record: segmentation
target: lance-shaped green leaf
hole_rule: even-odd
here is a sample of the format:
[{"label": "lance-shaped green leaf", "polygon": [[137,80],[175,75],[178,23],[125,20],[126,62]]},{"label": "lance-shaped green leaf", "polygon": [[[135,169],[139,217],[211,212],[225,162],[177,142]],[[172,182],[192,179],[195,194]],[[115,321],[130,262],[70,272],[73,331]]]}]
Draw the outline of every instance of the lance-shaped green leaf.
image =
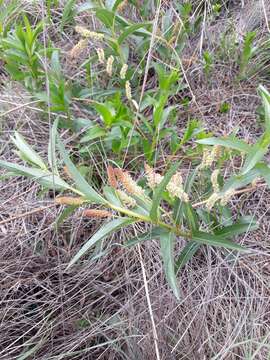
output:
[{"label": "lance-shaped green leaf", "polygon": [[219,230],[215,231],[215,234],[221,236],[225,238],[231,238],[237,235],[258,229],[258,225],[256,221],[254,219],[246,218],[248,219],[243,218],[245,219],[240,220],[232,225],[226,226]]},{"label": "lance-shaped green leaf", "polygon": [[33,164],[44,170],[48,169],[47,168],[47,167],[43,160],[32,148],[25,140],[22,135],[21,135],[17,132],[15,132],[15,137],[11,137],[11,139],[15,145],[18,149],[23,159],[31,164]]},{"label": "lance-shaped green leaf", "polygon": [[84,178],[70,159],[68,155],[60,138],[58,138],[58,145],[60,152],[61,155],[68,169],[70,175],[74,181],[80,191],[86,199],[96,203],[102,204],[106,204],[106,200],[93,189]]},{"label": "lance-shaped green leaf", "polygon": [[261,176],[260,171],[257,164],[253,169],[248,172],[244,174],[236,175],[231,176],[225,183],[222,189],[221,194],[223,194],[230,189],[235,189],[243,187],[249,184],[254,180]]},{"label": "lance-shaped green leaf", "polygon": [[190,203],[184,203],[183,209],[185,216],[187,222],[190,229],[190,230],[194,231],[198,229],[199,227],[198,217],[195,210],[193,208]]},{"label": "lance-shaped green leaf", "polygon": [[33,179],[39,183],[46,188],[64,190],[69,190],[74,191],[80,194],[80,195],[84,195],[83,194],[78,192],[74,189],[67,183],[58,176],[53,174],[48,171],[43,170],[35,168],[28,168],[24,166],[3,161],[0,161],[0,167],[2,167],[14,173],[12,174],[25,176]]},{"label": "lance-shaped green leaf", "polygon": [[174,248],[176,236],[172,232],[169,232],[165,233],[161,233],[160,236],[161,255],[163,260],[165,275],[168,282],[173,292],[177,299],[181,298],[180,297],[175,271],[174,256]]},{"label": "lance-shaped green leaf", "polygon": [[165,189],[172,177],[176,172],[180,164],[180,162],[178,162],[171,166],[171,167],[166,174],[161,182],[154,191],[153,198],[152,207],[150,212],[150,216],[151,220],[155,222],[157,220],[158,216],[158,209],[163,193]]},{"label": "lance-shaped green leaf", "polygon": [[245,248],[237,244],[232,241],[227,239],[224,237],[219,235],[215,235],[200,231],[194,231],[192,234],[192,240],[197,242],[198,243],[211,246],[227,248],[233,250],[242,251],[246,250]]},{"label": "lance-shaped green leaf", "polygon": [[265,123],[265,127],[267,132],[270,133],[270,94],[264,86],[260,85],[258,89],[258,91],[262,99],[264,110]]},{"label": "lance-shaped green leaf", "polygon": [[[120,45],[121,45],[126,38],[130,35],[135,33],[136,34],[138,29],[144,28],[152,24],[149,22],[147,23],[134,24],[127,27],[125,29],[121,34],[118,39],[119,46]],[[151,32],[145,30],[145,35],[151,35]],[[143,33],[144,32],[140,31],[139,35],[143,35]]]},{"label": "lance-shaped green leaf", "polygon": [[188,242],[183,249],[180,254],[177,260],[175,265],[175,269],[176,273],[194,256],[201,246],[202,245],[194,241],[188,241]]},{"label": "lance-shaped green leaf", "polygon": [[115,115],[111,109],[106,105],[101,103],[96,102],[92,102],[91,104],[100,115],[105,124],[105,125],[110,126],[113,122]]},{"label": "lance-shaped green leaf", "polygon": [[251,150],[251,146],[242,140],[236,138],[232,136],[229,136],[225,138],[224,137],[220,138],[212,137],[201,139],[196,141],[197,143],[205,145],[220,145],[226,147],[224,148],[229,148],[243,152],[247,153]]},{"label": "lance-shaped green leaf", "polygon": [[99,241],[106,237],[107,236],[114,233],[119,229],[132,223],[133,221],[132,219],[128,218],[119,218],[111,221],[107,223],[98,230],[83,246],[72,259],[69,264],[67,268],[69,268],[81,258],[89,249]]},{"label": "lance-shaped green leaf", "polygon": [[111,187],[107,186],[106,185],[103,189],[103,192],[106,199],[112,204],[118,207],[122,207],[122,203],[118,196],[117,195],[115,189]]},{"label": "lance-shaped green leaf", "polygon": [[270,133],[265,133],[259,141],[259,142],[254,145],[253,146],[249,152],[246,159],[243,167],[241,173],[244,174],[248,173],[251,169],[253,169],[256,164],[261,161],[268,150],[268,149],[270,142]]}]

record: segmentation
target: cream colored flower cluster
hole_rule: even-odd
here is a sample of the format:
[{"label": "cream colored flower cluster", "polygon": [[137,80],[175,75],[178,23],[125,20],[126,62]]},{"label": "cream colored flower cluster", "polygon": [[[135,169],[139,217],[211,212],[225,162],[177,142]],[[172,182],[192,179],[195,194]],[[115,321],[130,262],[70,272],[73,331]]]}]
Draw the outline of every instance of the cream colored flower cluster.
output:
[{"label": "cream colored flower cluster", "polygon": [[[188,194],[184,191],[183,184],[183,180],[182,176],[180,172],[178,172],[174,175],[173,175],[170,181],[167,185],[166,188],[169,193],[172,197],[176,197],[178,198],[184,202],[188,202],[189,200]],[[163,176],[162,176],[154,171],[149,165],[145,164],[145,170],[148,183],[148,186],[152,189],[153,189],[159,185],[163,179]]]},{"label": "cream colored flower cluster", "polygon": [[204,169],[210,167],[213,163],[219,159],[221,155],[222,148],[220,145],[217,145],[213,146],[212,150],[205,148],[203,151],[203,156],[202,161],[199,167],[199,169]]},{"label": "cream colored flower cluster", "polygon": [[225,206],[233,196],[235,193],[235,189],[231,189],[227,190],[224,194],[220,193],[220,189],[218,181],[219,171],[218,169],[214,170],[211,176],[211,181],[213,190],[214,190],[213,194],[209,197],[206,203],[206,208],[210,211],[216,203],[218,200],[222,206]]}]

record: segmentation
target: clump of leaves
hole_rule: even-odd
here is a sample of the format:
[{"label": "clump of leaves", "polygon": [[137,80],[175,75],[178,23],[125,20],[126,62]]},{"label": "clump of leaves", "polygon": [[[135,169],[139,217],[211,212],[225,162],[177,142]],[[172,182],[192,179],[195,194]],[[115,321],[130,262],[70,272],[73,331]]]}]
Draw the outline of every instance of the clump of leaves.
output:
[{"label": "clump of leaves", "polygon": [[44,74],[44,70],[41,62],[43,51],[43,46],[38,40],[38,36],[42,30],[42,24],[41,22],[33,28],[31,26],[27,17],[23,15],[23,25],[21,24],[15,26],[15,30],[10,32],[1,38],[1,46],[2,52],[1,57],[4,61],[6,70],[9,72],[13,79],[23,81],[27,89],[29,89],[33,91],[40,87]]},{"label": "clump of leaves", "polygon": [[[175,153],[179,148],[180,141],[176,134],[176,128],[172,120],[174,116],[175,105],[168,105],[168,99],[178,93],[183,87],[178,71],[173,70],[168,72],[162,65],[155,65],[154,68],[158,76],[158,87],[155,91],[151,90],[146,91],[145,95],[142,100],[140,107],[136,101],[136,93],[132,98],[127,94],[123,97],[119,90],[112,96],[107,96],[103,102],[92,100],[87,101],[87,106],[94,109],[98,113],[100,117],[95,123],[94,120],[82,136],[81,143],[85,145],[81,152],[88,151],[94,139],[102,139],[102,144],[107,150],[111,149],[116,153],[120,154],[123,150],[131,147],[135,154],[143,152],[147,160],[151,162],[158,156],[158,152],[159,142],[169,136],[173,136],[172,147]],[[154,114],[150,117],[145,114]]]}]

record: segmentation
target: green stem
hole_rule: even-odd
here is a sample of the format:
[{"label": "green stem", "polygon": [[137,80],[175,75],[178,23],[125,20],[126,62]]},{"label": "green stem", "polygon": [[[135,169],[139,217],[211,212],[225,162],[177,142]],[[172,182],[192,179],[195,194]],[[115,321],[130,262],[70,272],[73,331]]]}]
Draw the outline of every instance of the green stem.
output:
[{"label": "green stem", "polygon": [[150,217],[149,216],[145,216],[134,212],[128,209],[122,208],[108,202],[107,201],[107,206],[113,209],[114,210],[124,214],[130,217],[140,219],[138,220],[150,223],[151,223],[167,229],[179,236],[181,236],[190,239],[191,237],[190,233],[186,232],[181,229],[177,227],[172,226],[159,220],[158,220],[154,223],[152,221]]}]

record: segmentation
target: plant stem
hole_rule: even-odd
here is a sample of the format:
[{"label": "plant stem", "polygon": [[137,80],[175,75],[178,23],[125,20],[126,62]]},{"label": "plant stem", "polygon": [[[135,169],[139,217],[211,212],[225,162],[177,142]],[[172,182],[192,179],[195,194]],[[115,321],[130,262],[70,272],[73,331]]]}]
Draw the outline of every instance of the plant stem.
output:
[{"label": "plant stem", "polygon": [[133,218],[136,218],[142,221],[154,224],[167,229],[179,236],[181,236],[189,239],[191,237],[190,233],[186,232],[179,228],[168,224],[158,220],[154,223],[152,221],[150,217],[139,214],[127,209],[116,206],[108,202],[107,201],[107,206],[113,209],[114,210]]}]

